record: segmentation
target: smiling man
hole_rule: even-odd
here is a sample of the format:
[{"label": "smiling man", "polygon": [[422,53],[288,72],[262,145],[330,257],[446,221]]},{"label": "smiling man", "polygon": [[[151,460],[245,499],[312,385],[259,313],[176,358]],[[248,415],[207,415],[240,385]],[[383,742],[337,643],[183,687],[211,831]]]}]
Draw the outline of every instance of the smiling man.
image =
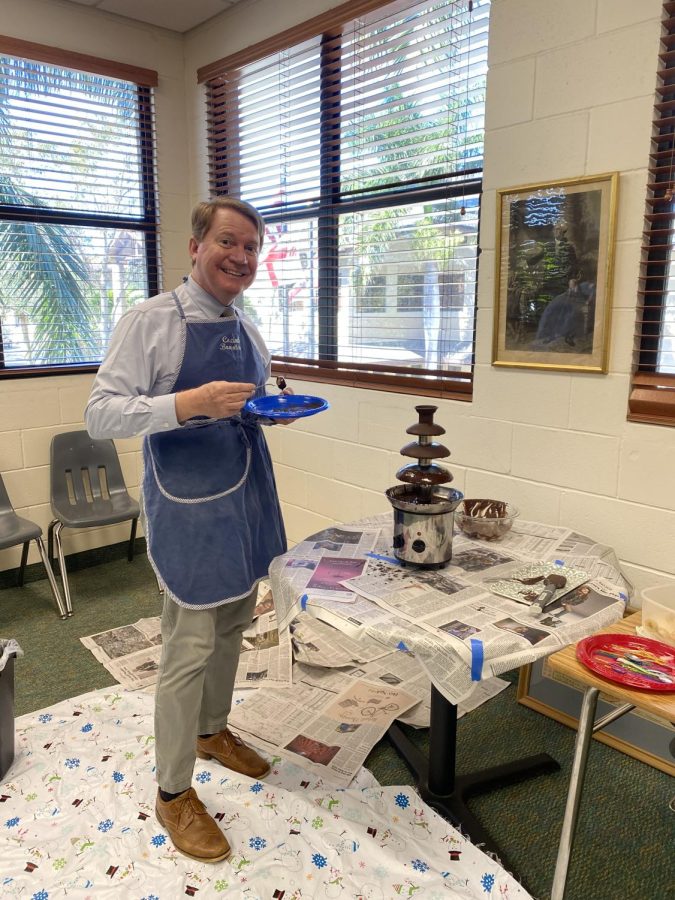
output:
[{"label": "smiling man", "polygon": [[94,384],[84,417],[93,438],[121,438],[144,434],[142,491],[148,556],[165,591],[162,618],[162,652],[156,693],[155,730],[157,793],[156,814],[179,851],[202,862],[217,862],[230,856],[230,844],[191,786],[195,758],[214,759],[240,774],[262,779],[269,771],[268,762],[226,728],[243,633],[253,618],[258,581],[267,574],[270,561],[287,547],[269,452],[258,419],[243,410],[248,398],[263,394],[270,371],[270,354],[252,321],[233,302],[255,280],[265,223],[253,207],[233,198],[223,197],[195,206],[189,243],[192,271],[184,284],[133,307],[120,320]]}]

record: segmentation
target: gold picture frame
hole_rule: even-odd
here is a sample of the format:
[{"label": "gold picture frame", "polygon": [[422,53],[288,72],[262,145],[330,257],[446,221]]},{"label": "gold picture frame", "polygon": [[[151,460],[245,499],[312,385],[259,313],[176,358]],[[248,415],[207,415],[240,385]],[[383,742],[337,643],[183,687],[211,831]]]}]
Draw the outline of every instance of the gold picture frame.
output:
[{"label": "gold picture frame", "polygon": [[611,299],[618,185],[618,173],[598,175],[497,190],[496,279],[492,363],[496,366],[602,373],[608,370]]},{"label": "gold picture frame", "polygon": [[[593,735],[594,739],[674,777],[675,775],[675,726],[658,717],[636,709],[624,715]],[[517,689],[517,702],[576,730],[585,687],[558,672],[553,672],[546,664],[546,658],[520,668]],[[614,710],[620,703],[601,692],[596,713],[596,720]]]}]

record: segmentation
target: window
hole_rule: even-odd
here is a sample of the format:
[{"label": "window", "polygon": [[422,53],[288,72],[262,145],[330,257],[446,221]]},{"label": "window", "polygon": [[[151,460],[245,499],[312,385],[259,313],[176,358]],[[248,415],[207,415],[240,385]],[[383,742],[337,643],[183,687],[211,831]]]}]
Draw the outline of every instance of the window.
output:
[{"label": "window", "polygon": [[261,210],[268,226],[258,276],[245,298],[245,308],[253,312],[275,360],[275,369],[298,377],[467,399],[471,392],[477,261],[477,240],[483,157],[484,88],[487,65],[488,0],[455,0],[451,2],[362,0],[345,4],[272,40],[205,67],[198,75],[207,86],[212,194],[239,195]]},{"label": "window", "polygon": [[643,243],[643,261],[641,269],[634,373],[628,419],[675,426],[675,118],[675,3],[664,2],[662,44],[659,56],[657,76],[658,81],[648,178],[647,205]]},{"label": "window", "polygon": [[114,326],[128,306],[158,291],[157,212],[155,197],[154,139],[152,87],[157,79],[153,72],[0,36],[0,376],[93,370],[102,359]]}]

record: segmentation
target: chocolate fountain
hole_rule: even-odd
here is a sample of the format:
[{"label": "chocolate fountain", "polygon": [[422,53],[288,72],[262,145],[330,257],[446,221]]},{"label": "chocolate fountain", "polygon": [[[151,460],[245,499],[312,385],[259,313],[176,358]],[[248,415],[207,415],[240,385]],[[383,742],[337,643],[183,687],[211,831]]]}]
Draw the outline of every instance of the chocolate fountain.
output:
[{"label": "chocolate fountain", "polygon": [[451,559],[454,511],[464,496],[457,490],[441,486],[453,480],[452,474],[443,466],[432,461],[447,457],[451,454],[447,447],[431,439],[445,433],[445,429],[432,420],[438,407],[430,405],[415,406],[420,420],[406,429],[406,434],[417,435],[417,440],[403,447],[400,453],[417,461],[405,465],[397,471],[396,478],[405,483],[387,489],[385,493],[394,508],[394,553],[403,563],[428,568],[441,568]]}]

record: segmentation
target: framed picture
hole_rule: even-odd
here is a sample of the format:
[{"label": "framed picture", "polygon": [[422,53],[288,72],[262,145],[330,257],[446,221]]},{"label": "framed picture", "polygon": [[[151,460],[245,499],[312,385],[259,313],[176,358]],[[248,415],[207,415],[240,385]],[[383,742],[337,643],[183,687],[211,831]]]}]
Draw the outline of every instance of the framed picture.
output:
[{"label": "framed picture", "polygon": [[497,211],[496,288],[492,365],[601,373],[607,372],[611,307],[611,296],[618,174],[612,173],[501,190],[497,191]]},{"label": "framed picture", "polygon": [[[675,726],[660,718],[638,710],[633,710],[594,734],[594,739],[623,752],[670,775],[675,777]],[[558,673],[548,670],[545,659],[520,668],[517,695],[518,702],[566,725],[576,729],[585,687]],[[601,694],[598,701],[596,719],[615,709],[620,703]]]}]

